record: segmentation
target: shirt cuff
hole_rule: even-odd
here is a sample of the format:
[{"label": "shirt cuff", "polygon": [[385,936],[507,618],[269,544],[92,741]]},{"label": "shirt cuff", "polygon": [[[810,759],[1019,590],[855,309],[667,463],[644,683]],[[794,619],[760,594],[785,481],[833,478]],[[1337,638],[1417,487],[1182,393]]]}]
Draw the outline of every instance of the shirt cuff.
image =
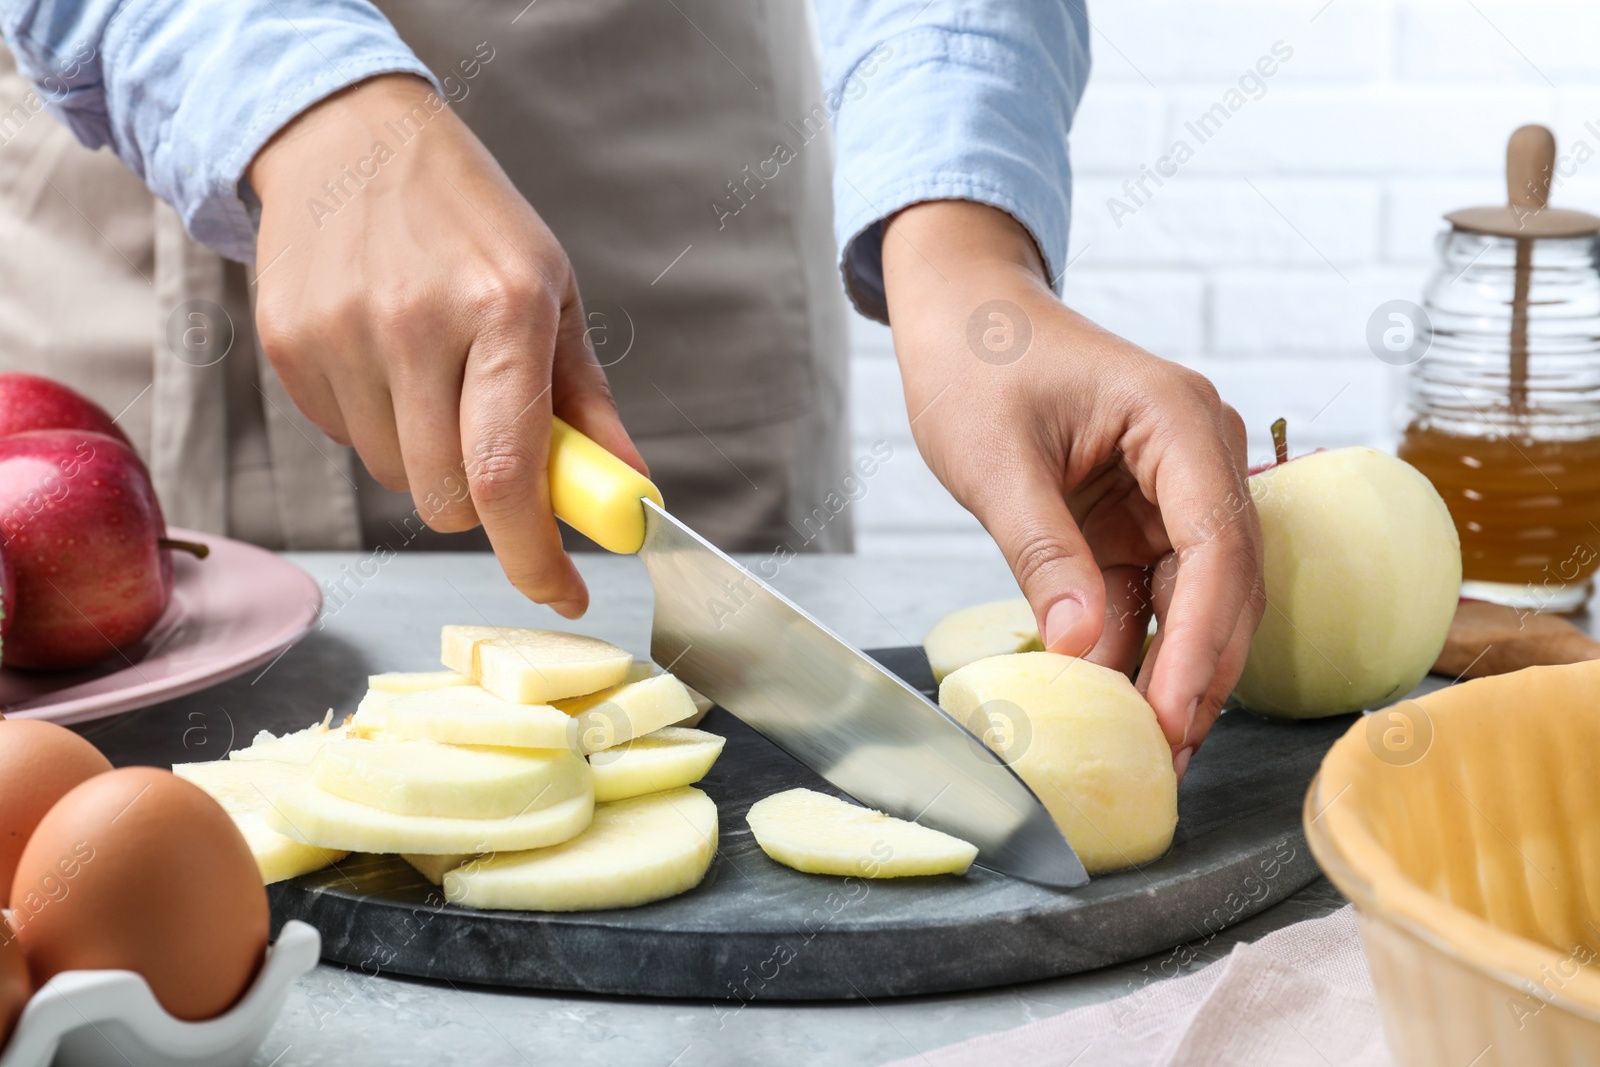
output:
[{"label": "shirt cuff", "polygon": [[[864,63],[843,77],[843,101],[836,120],[835,226],[841,252],[840,267],[846,291],[863,316],[888,322],[882,275],[882,239],[886,220],[904,207],[927,200],[962,199],[993,205],[1015,217],[1033,235],[1051,279],[1059,279],[1065,261],[1070,215],[1070,170],[1067,139],[1073,109],[1088,63],[1086,52],[1054,56],[1041,46],[987,34],[932,27],[890,37],[871,54],[870,73]],[[852,96],[853,81],[863,86]]]},{"label": "shirt cuff", "polygon": [[411,73],[440,86],[377,9],[362,0],[234,0],[221,4],[169,0],[129,3],[105,35],[104,90],[111,145],[158,195],[176,208],[193,238],[234,260],[255,261],[256,214],[241,195],[243,174],[265,143],[297,115],[338,90],[381,73]]}]

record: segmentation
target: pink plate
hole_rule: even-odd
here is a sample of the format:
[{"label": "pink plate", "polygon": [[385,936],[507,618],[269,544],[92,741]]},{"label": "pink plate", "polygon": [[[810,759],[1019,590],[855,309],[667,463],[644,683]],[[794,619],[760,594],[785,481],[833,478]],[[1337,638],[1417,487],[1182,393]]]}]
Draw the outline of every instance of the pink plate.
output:
[{"label": "pink plate", "polygon": [[138,644],[99,666],[70,671],[41,672],[0,669],[0,711],[8,717],[41,719],[66,724],[106,717],[186,695],[275,660],[309,631],[321,609],[321,591],[315,581],[296,565],[267,550],[224,537],[171,528],[168,536],[205,543],[212,551],[203,562],[183,552],[174,552],[175,586],[171,602],[154,628]]}]

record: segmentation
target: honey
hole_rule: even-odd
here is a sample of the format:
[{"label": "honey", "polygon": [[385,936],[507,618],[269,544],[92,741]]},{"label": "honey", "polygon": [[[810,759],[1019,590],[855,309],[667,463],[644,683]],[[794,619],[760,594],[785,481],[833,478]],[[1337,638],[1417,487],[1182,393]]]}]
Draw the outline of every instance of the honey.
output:
[{"label": "honey", "polygon": [[[1550,130],[1531,124],[1512,133],[1506,153],[1506,204],[1451,211],[1436,244],[1439,258],[1420,307],[1393,300],[1376,311],[1367,336],[1375,356],[1406,366],[1407,422],[1398,454],[1429,478],[1442,496],[1459,533],[1463,559],[1463,596],[1532,610],[1566,612],[1583,606],[1600,562],[1600,216],[1549,204],[1556,145]],[[1419,320],[1405,347],[1392,349],[1379,312],[1391,318]]]},{"label": "honey", "polygon": [[1524,587],[1523,604],[1540,607],[1544,591],[1552,598],[1563,588],[1587,581],[1600,565],[1600,438],[1540,440],[1510,436],[1461,436],[1418,421],[1408,426],[1397,454],[1427,476],[1443,497],[1460,535],[1465,580]]}]

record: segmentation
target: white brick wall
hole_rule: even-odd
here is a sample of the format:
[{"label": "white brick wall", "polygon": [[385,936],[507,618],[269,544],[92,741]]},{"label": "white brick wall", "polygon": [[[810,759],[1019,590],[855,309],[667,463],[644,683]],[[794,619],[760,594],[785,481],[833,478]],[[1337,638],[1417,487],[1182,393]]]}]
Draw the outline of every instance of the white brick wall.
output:
[{"label": "white brick wall", "polygon": [[[1511,129],[1531,121],[1552,125],[1563,153],[1586,144],[1593,159],[1569,162],[1555,193],[1556,202],[1600,213],[1600,4],[1592,0],[1416,0],[1090,0],[1095,69],[1074,125],[1072,149],[1076,178],[1068,304],[1158,354],[1193,367],[1210,377],[1250,425],[1255,456],[1269,452],[1265,427],[1280,414],[1290,418],[1297,448],[1366,443],[1391,446],[1401,426],[1399,374],[1370,355],[1363,338],[1368,315],[1383,300],[1420,298],[1444,210],[1504,200],[1503,147]],[[856,512],[862,553],[994,552],[974,520],[945,494],[914,453],[887,330],[859,320],[855,327],[855,435],[861,448],[882,437],[897,449]],[[1116,225],[1105,202],[1186,134],[1184,126],[1211,107],[1279,40],[1294,50],[1258,96],[1233,115],[1155,195]]]}]

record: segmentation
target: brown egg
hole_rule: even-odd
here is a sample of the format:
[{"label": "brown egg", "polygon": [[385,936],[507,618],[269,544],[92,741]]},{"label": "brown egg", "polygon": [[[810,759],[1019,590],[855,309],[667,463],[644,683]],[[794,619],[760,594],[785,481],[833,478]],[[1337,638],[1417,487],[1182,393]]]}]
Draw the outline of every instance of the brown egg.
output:
[{"label": "brown egg", "polygon": [[3,1048],[32,993],[32,986],[26,962],[19,943],[11,930],[4,922],[0,922],[0,1050]]},{"label": "brown egg", "polygon": [[8,899],[15,867],[36,825],[62,796],[86,779],[111,770],[111,764],[90,742],[62,726],[38,720],[14,719],[0,721],[0,899]]},{"label": "brown egg", "polygon": [[62,971],[81,969],[129,969],[142,975],[163,1007],[178,1019],[194,1021],[215,1017],[230,1008],[247,989],[263,959],[269,932],[268,904],[258,868],[241,834],[218,803],[194,785],[164,770],[135,766],[98,775],[72,789],[41,819],[17,866],[10,897],[11,918],[36,987]]}]

